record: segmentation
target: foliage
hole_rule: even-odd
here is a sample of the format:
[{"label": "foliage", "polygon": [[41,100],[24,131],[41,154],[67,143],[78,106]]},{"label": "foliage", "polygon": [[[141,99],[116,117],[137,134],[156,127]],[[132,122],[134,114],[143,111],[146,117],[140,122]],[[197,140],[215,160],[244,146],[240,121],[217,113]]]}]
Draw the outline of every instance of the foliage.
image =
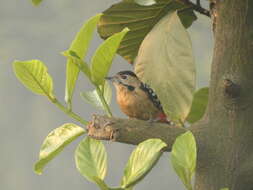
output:
[{"label": "foliage", "polygon": [[[165,16],[164,18],[160,20],[145,38],[142,43],[136,60],[135,71],[138,77],[151,86],[156,93],[163,106],[165,112],[173,122],[178,123],[185,120],[190,110],[194,93],[196,76],[194,58],[193,59],[192,47],[189,35],[179,19],[177,12],[175,12]],[[155,75],[156,80],[153,79]]]},{"label": "foliage", "polygon": [[[99,109],[103,110],[106,108],[103,105],[103,103],[100,98],[96,90],[92,90],[94,91],[90,91],[82,92],[81,94],[81,98],[82,96],[83,100],[90,104]],[[105,82],[104,89],[100,89],[102,92],[103,90],[103,95],[107,104],[110,105],[112,95],[112,91],[110,86],[108,82]]]},{"label": "foliage", "polygon": [[[156,3],[149,6],[143,6],[136,4],[136,0],[122,0],[122,1],[113,5],[108,9],[104,11],[102,16],[98,24],[98,31],[101,37],[105,39],[114,34],[122,30],[123,28],[127,27],[131,30],[129,32],[122,41],[120,46],[118,50],[118,53],[131,63],[133,63],[138,52],[140,46],[142,42],[145,37],[157,23],[162,18],[169,13],[171,13],[177,10],[181,10],[179,16],[180,16],[182,22],[185,27],[189,27],[196,18],[196,17],[192,10],[187,6],[183,4],[179,1],[169,0],[156,0]],[[137,2],[142,3],[149,4],[154,1],[146,0],[138,0]],[[184,9],[186,9],[185,11],[181,11]]]},{"label": "foliage", "polygon": [[76,150],[75,155],[75,159],[77,168],[82,175],[87,179],[91,181],[95,182],[94,177],[103,180],[106,174],[107,168],[107,157],[104,145],[99,141],[88,137],[81,141]]},{"label": "foliage", "polygon": [[93,56],[91,60],[91,67],[92,79],[93,83],[97,85],[101,85],[104,84],[105,78],[107,75],[112,63],[112,61],[115,55],[119,45],[121,41],[126,34],[129,30],[127,27],[120,32],[113,35],[107,39],[98,47]]},{"label": "foliage", "polygon": [[[80,70],[93,86],[93,90],[80,93],[84,100],[91,104],[96,108],[104,110],[108,116],[113,116],[109,106],[111,99],[111,89],[104,79],[110,69],[114,57],[117,51],[126,59],[132,63],[136,57],[136,64],[135,68],[137,75],[154,89],[162,103],[164,110],[175,123],[187,121],[191,123],[198,121],[203,115],[207,101],[208,88],[202,89],[194,94],[195,86],[195,68],[190,39],[185,29],[197,18],[191,9],[178,1],[170,0],[123,0],[105,11],[103,15],[99,14],[89,19],[82,27],[75,37],[70,46],[63,54],[67,58],[66,71],[65,105],[59,102],[53,91],[53,81],[44,63],[38,60],[20,61],[13,62],[13,68],[17,77],[23,85],[33,92],[45,96],[62,111],[82,124],[87,125],[87,121],[72,111],[72,98]],[[76,150],[75,155],[76,166],[80,173],[88,180],[97,184],[101,190],[127,190],[131,189],[144,178],[155,165],[159,159],[167,145],[161,139],[149,139],[139,144],[132,153],[125,168],[120,187],[113,188],[108,186],[104,180],[107,170],[107,156],[104,145],[100,141],[87,137],[81,141]],[[71,142],[85,133],[84,129],[74,124],[67,123],[49,133],[42,145],[38,161],[35,165],[35,173],[41,174],[45,165],[61,152]],[[195,171],[197,150],[194,136],[188,132],[177,138],[172,148],[171,162],[176,172],[187,188],[192,189],[191,180]],[[106,39],[97,49],[94,53],[91,60],[86,60],[86,54],[97,24],[101,37]],[[31,0],[36,5],[40,4],[41,0]]]},{"label": "foliage", "polygon": [[78,146],[75,155],[76,164],[79,171],[86,179],[95,183],[99,186],[101,190],[114,189],[126,189],[132,187],[143,178],[144,178],[151,169],[155,164],[161,155],[162,154],[161,149],[167,146],[166,144],[159,139],[150,139],[143,142],[138,145],[133,152],[130,157],[125,169],[123,177],[121,183],[121,187],[116,188],[112,188],[108,187],[104,181],[105,175],[106,175],[107,165],[105,148],[101,142],[88,137],[82,141]]},{"label": "foliage", "polygon": [[148,6],[156,4],[156,1],[154,0],[135,0],[135,3],[139,5],[146,6]]},{"label": "foliage", "polygon": [[139,144],[133,152],[130,157],[125,169],[123,178],[122,179],[121,184],[122,188],[127,188],[131,187],[138,182],[150,171],[161,155],[161,150],[167,146],[164,142],[159,139],[149,139]]},{"label": "foliage", "polygon": [[35,6],[39,5],[42,1],[43,0],[32,0],[32,2]]},{"label": "foliage", "polygon": [[51,160],[58,154],[69,144],[81,135],[85,133],[84,129],[83,128],[71,123],[67,123],[49,133],[49,134],[44,141],[41,147],[40,153],[39,156],[39,161],[35,164],[35,168],[34,169],[37,174],[42,174],[42,171],[45,165]]},{"label": "foliage", "polygon": [[171,162],[175,171],[182,181],[188,190],[192,190],[193,189],[191,183],[192,177],[195,171],[197,154],[196,142],[192,133],[188,131],[188,132],[185,133],[177,137],[177,138],[172,147],[171,156]]},{"label": "foliage", "polygon": [[[81,57],[86,56],[87,49],[98,20],[101,15],[101,13],[90,19],[86,22],[77,35],[71,45],[69,50],[66,51],[62,54],[68,58],[67,65],[67,79],[66,92],[68,99],[66,102],[69,105],[65,106],[59,102],[53,92],[53,81],[51,77],[47,72],[47,68],[44,63],[38,60],[20,61],[14,61],[12,66],[17,77],[23,85],[33,92],[48,97],[48,99],[60,109],[68,115],[84,125],[88,125],[88,122],[84,120],[78,115],[72,111],[72,108],[70,103],[76,79],[79,73],[80,69],[94,86],[96,91],[90,92],[83,92],[83,94],[89,102],[106,111],[108,115],[112,115],[108,105],[110,103],[111,95],[111,89],[108,84],[104,82],[104,77],[94,77],[94,75],[99,76],[94,71],[99,69],[103,71],[103,76],[106,75],[110,67],[120,41],[128,31],[128,28],[114,35],[103,43],[101,45],[95,53],[93,57],[95,57],[92,61],[92,69]],[[35,165],[35,172],[41,174],[45,165],[63,150],[65,146],[84,133],[84,129],[74,124],[65,124],[51,132],[46,138],[41,148],[40,153],[39,160]],[[105,65],[101,67],[102,61],[98,58],[102,56],[107,60]],[[110,54],[107,54],[108,49],[111,49]]]},{"label": "foliage", "polygon": [[46,96],[50,99],[54,99],[53,90],[53,82],[51,77],[47,72],[47,68],[41,61],[37,60],[32,60],[28,61],[15,61],[13,64],[14,71],[17,77],[23,84],[25,86],[34,93]]},{"label": "foliage", "polygon": [[190,112],[186,119],[189,123],[194,123],[201,119],[205,112],[207,106],[208,100],[208,98],[209,88],[207,87],[200,89],[194,93],[194,96]]},{"label": "foliage", "polygon": [[[81,59],[85,58],[88,48],[98,21],[101,15],[102,14],[98,14],[87,21],[80,30],[71,44],[69,50],[67,51],[71,51],[74,52],[76,56],[77,56]],[[66,83],[65,100],[69,105],[71,108],[71,101],[75,86],[76,81],[78,77],[79,72],[79,68],[78,67],[74,62],[75,60],[71,58],[68,58],[67,62],[66,73]],[[88,67],[85,62],[81,62],[80,66],[81,65],[85,65],[82,67],[86,68]]]}]

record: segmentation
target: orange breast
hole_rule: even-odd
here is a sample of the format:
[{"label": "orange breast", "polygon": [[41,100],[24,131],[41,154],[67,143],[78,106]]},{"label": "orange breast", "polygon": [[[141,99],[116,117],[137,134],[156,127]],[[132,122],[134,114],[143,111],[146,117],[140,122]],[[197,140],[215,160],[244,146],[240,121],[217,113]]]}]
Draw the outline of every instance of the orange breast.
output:
[{"label": "orange breast", "polygon": [[135,89],[134,91],[130,91],[126,89],[122,89],[117,92],[117,101],[123,113],[130,117],[144,120],[148,120],[154,118],[158,117],[157,116],[161,111],[157,109],[154,105],[149,99],[146,93],[139,89]]}]

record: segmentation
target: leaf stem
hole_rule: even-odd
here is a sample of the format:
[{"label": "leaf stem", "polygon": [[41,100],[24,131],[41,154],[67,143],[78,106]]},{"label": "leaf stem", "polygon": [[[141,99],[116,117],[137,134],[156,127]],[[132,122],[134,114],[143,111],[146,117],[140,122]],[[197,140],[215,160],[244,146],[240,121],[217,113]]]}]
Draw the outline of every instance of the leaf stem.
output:
[{"label": "leaf stem", "polygon": [[[74,60],[73,61],[83,74],[92,82],[90,70],[86,62],[85,63],[82,59],[78,58],[79,61],[81,61],[81,64],[78,64],[78,62]],[[97,94],[98,94],[103,106],[105,111],[106,111],[107,115],[111,117],[112,115],[112,113],[109,106],[105,100],[103,93],[103,89],[101,92],[101,90],[97,85],[93,83],[95,85]]]},{"label": "leaf stem", "polygon": [[[178,0],[180,1],[186,5],[190,6],[188,7],[190,8],[194,8],[192,9],[200,13],[201,14],[205,15],[209,17],[210,17],[210,13],[209,10],[205,9],[206,8],[201,7],[200,2],[199,0],[196,1],[196,4],[195,4],[189,0]],[[186,9],[188,9],[187,7]]]},{"label": "leaf stem", "polygon": [[71,117],[77,121],[84,125],[87,125],[89,122],[83,119],[78,115],[75,113],[70,109],[64,106],[54,97],[55,98],[49,97],[50,101],[54,104],[61,110],[69,116]]},{"label": "leaf stem", "polygon": [[98,94],[101,101],[106,112],[109,117],[112,117],[112,113],[109,106],[106,101],[100,88],[96,85],[95,84],[97,93]]}]

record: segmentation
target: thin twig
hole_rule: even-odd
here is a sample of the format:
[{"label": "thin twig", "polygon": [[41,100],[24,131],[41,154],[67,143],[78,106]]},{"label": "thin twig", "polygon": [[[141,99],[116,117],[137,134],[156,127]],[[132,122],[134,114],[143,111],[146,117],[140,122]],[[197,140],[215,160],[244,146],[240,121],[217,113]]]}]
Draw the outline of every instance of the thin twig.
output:
[{"label": "thin twig", "polygon": [[54,99],[50,99],[50,101],[54,104],[61,110],[69,116],[76,120],[77,121],[84,125],[87,125],[89,122],[85,120],[81,117],[75,113],[71,110],[64,106],[55,98]]},{"label": "thin twig", "polygon": [[177,0],[180,1],[186,5],[187,5],[192,8],[194,8],[192,9],[200,13],[201,14],[205,15],[209,17],[210,17],[210,13],[209,10],[205,9],[206,8],[201,7],[200,2],[200,0],[197,0],[196,4],[193,3],[189,0]]},{"label": "thin twig", "polygon": [[109,106],[106,101],[99,87],[97,86],[96,85],[96,90],[99,97],[102,103],[103,107],[104,108],[106,112],[109,117],[112,117],[112,113]]}]

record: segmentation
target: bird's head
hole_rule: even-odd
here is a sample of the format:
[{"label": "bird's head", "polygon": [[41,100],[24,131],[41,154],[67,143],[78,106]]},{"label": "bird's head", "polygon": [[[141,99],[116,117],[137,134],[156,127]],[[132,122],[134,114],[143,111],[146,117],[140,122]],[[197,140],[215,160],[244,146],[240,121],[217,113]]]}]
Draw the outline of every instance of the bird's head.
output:
[{"label": "bird's head", "polygon": [[132,91],[137,87],[139,87],[141,82],[140,81],[136,75],[131,71],[123,71],[119,72],[115,75],[111,77],[104,78],[112,82],[116,88],[117,89],[125,88],[131,91]]}]

